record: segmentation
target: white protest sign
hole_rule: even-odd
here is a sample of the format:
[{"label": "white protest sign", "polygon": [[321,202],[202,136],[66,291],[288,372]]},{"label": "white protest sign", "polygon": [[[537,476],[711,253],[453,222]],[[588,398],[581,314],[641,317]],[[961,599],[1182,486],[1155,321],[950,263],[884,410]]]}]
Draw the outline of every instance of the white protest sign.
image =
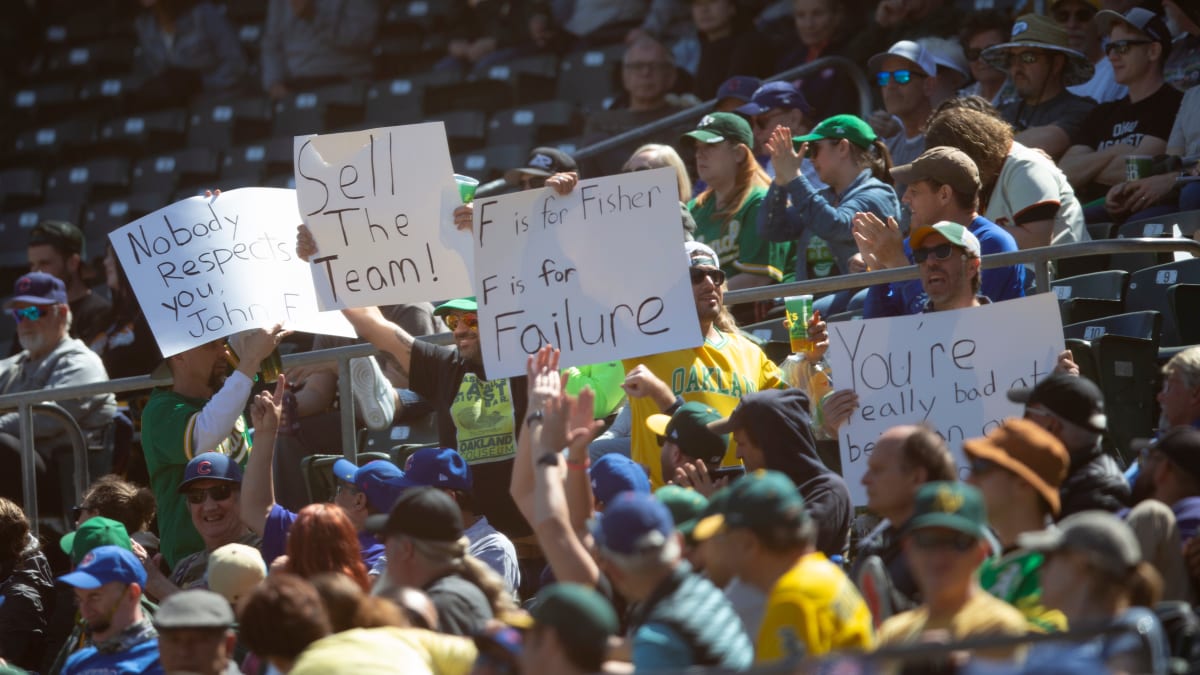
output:
[{"label": "white protest sign", "polygon": [[339,312],[319,312],[306,263],[295,256],[295,228],[299,218],[294,189],[247,188],[228,191],[215,198],[192,197],[156,211],[110,233],[110,239],[164,356],[169,356],[249,328],[268,327],[279,321],[292,329],[354,338],[354,330]]},{"label": "white protest sign", "polygon": [[1005,396],[1011,388],[1031,387],[1053,371],[1064,342],[1057,300],[1053,292],[1041,294],[967,309],[858,321],[829,323],[830,346],[827,355],[838,388],[853,388],[859,396],[859,407],[839,432],[843,476],[856,506],[866,504],[866,494],[861,482],[869,455],[882,432],[896,425],[927,423],[946,439],[963,476],[966,464],[961,449],[963,439],[983,436],[1007,417],[1022,416],[1022,408]]},{"label": "white protest sign", "polygon": [[548,342],[561,350],[561,366],[584,365],[698,346],[702,341],[683,242],[675,172],[665,168],[581,181],[568,195],[558,195],[549,187],[475,202],[475,292],[479,308],[479,335],[484,364],[489,379],[524,374],[527,356]]},{"label": "white protest sign", "polygon": [[466,296],[471,293],[470,266],[471,236],[454,228],[452,211],[462,203],[454,178],[444,126],[439,122],[324,135],[295,137],[295,176],[300,212],[320,251],[311,261],[313,281],[321,309],[373,306]]}]

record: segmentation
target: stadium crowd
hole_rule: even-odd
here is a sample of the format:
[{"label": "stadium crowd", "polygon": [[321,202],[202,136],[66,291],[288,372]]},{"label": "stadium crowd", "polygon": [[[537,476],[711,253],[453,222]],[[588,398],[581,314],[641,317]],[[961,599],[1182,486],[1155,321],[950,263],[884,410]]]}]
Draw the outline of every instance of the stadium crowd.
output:
[{"label": "stadium crowd", "polygon": [[[538,146],[503,175],[508,189],[571,192],[582,178],[671,166],[679,179],[680,247],[655,253],[686,258],[702,346],[582,367],[561,368],[555,345],[542,345],[519,378],[487,378],[475,297],[343,310],[345,318],[378,355],[351,360],[351,388],[361,437],[425,425],[428,441],[357,462],[342,457],[337,366],[325,364],[276,371],[279,350],[298,343],[282,325],[253,329],[164,358],[111,244],[104,251],[98,285],[82,229],[50,218],[20,232],[29,262],[3,306],[16,326],[10,358],[0,361],[0,394],[32,392],[155,372],[172,385],[129,397],[105,393],[61,403],[85,437],[90,484],[76,504],[74,451],[62,421],[40,417],[26,430],[15,413],[0,414],[0,673],[544,673],[737,671],[778,666],[773,672],[1189,672],[1200,667],[1200,537],[1200,349],[1174,317],[1175,347],[1155,365],[1157,390],[1135,404],[1158,415],[1134,443],[1117,442],[1115,394],[1081,352],[1062,351],[1053,372],[1006,395],[1023,413],[961,443],[967,467],[957,467],[946,439],[926,424],[897,424],[877,437],[861,481],[867,502],[855,505],[832,439],[855,418],[859,395],[827,368],[829,321],[972,309],[1052,290],[1023,264],[984,268],[982,256],[1100,239],[1126,223],[1168,222],[1167,235],[1200,237],[1200,4],[1186,0],[1048,0],[1034,4],[951,0],[557,0],[448,2],[448,38],[428,69],[472,75],[527,57],[621,46],[615,99],[573,130],[588,141],[614,136],[713,98],[716,107],[634,144],[577,161],[569,148]],[[128,105],[147,111],[200,95],[223,101],[259,94],[283,102],[311,89],[370,80],[383,8],[374,0],[270,0],[254,58],[244,50],[223,4],[199,0],[143,0],[133,28],[140,46]],[[797,353],[782,365],[745,326],[781,325],[780,302],[726,304],[725,292],[914,265],[920,278],[818,296]],[[778,80],[761,79],[825,56],[842,56],[866,73],[878,111],[863,115],[853,82],[832,67]],[[33,524],[22,510],[22,433],[33,433],[40,520]],[[319,254],[312,233],[300,224],[294,252],[306,261]],[[12,25],[36,25],[38,2],[19,3]],[[355,341],[320,335],[302,347],[319,350]],[[1194,284],[1200,268],[1189,258],[1172,270]],[[469,203],[454,211],[457,228],[473,227]],[[420,339],[449,331],[452,345]]]}]

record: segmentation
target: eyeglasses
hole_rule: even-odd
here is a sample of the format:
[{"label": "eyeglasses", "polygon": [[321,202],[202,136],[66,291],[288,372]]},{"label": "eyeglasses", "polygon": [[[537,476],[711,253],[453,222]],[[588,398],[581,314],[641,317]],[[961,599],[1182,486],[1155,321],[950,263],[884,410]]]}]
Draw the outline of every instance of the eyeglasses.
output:
[{"label": "eyeglasses", "polygon": [[[816,140],[808,143],[806,154],[810,160],[817,157],[823,147],[822,140]],[[835,143],[840,141],[834,141]]]},{"label": "eyeglasses", "polygon": [[1053,16],[1056,22],[1060,24],[1066,24],[1073,20],[1078,23],[1085,23],[1090,22],[1096,13],[1096,9],[1086,8],[1080,8],[1073,10],[1057,10],[1053,12]]},{"label": "eyeglasses", "polygon": [[469,330],[478,330],[478,317],[476,313],[465,313],[463,314],[448,314],[444,320],[451,331],[455,331],[460,323],[464,323]]},{"label": "eyeglasses", "polygon": [[358,494],[363,492],[353,485],[345,482],[338,482],[336,489],[336,493],[339,494],[346,492],[353,494]]},{"label": "eyeglasses", "polygon": [[1128,39],[1108,42],[1105,48],[1106,55],[1111,56],[1115,52],[1120,55],[1126,55],[1132,46],[1136,46],[1152,44],[1155,41],[1149,40]]},{"label": "eyeglasses", "polygon": [[716,269],[702,269],[693,267],[689,269],[691,283],[695,285],[703,282],[706,278],[711,279],[715,286],[721,286],[726,281],[726,275],[722,270]]},{"label": "eyeglasses", "polygon": [[904,85],[908,83],[915,77],[923,77],[919,74],[906,69],[905,70],[887,71],[881,71],[876,73],[876,80],[879,87],[886,87],[890,81],[894,80],[897,85]]},{"label": "eyeglasses", "polygon": [[96,509],[86,504],[79,504],[71,507],[71,522],[77,522],[85,511],[92,511]]},{"label": "eyeglasses", "polygon": [[916,263],[921,264],[925,262],[931,255],[938,260],[944,260],[949,258],[954,251],[954,247],[950,244],[941,244],[931,248],[918,248],[913,250],[913,256]]},{"label": "eyeglasses", "polygon": [[43,309],[37,306],[30,306],[25,308],[9,310],[17,324],[26,321],[37,321],[47,314]]},{"label": "eyeglasses", "polygon": [[190,504],[197,505],[205,503],[206,499],[210,497],[217,502],[222,502],[227,500],[233,495],[233,486],[228,484],[224,484],[208,488],[199,488],[188,490],[186,493],[187,500]]},{"label": "eyeglasses", "polygon": [[930,530],[916,530],[911,535],[912,542],[919,548],[926,550],[945,550],[949,549],[959,553],[964,553],[978,545],[978,539],[971,535],[955,532],[945,532]]},{"label": "eyeglasses", "polygon": [[1031,65],[1039,62],[1046,55],[1039,51],[1025,51],[1016,54],[1010,53],[1005,55],[1004,60],[1005,67],[1011,67],[1014,63],[1018,63],[1026,65]]},{"label": "eyeglasses", "polygon": [[522,175],[519,181],[519,186],[523,192],[524,191],[544,188],[548,176]]}]

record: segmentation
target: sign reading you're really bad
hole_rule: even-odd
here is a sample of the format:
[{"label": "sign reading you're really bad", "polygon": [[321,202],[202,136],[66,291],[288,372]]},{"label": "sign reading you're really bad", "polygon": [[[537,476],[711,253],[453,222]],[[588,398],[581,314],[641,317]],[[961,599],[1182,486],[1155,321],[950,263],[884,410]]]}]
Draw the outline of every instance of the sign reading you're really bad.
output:
[{"label": "sign reading you're really bad", "polygon": [[266,188],[248,188],[229,191],[213,198],[193,197],[165,207],[112,232],[109,237],[164,356],[169,356],[246,329],[284,323],[287,327],[308,332],[354,337],[354,331],[339,312],[319,312],[306,264],[295,256],[295,226],[299,218],[294,190]]},{"label": "sign reading you're really bad", "polygon": [[856,506],[866,504],[866,494],[861,482],[869,456],[880,434],[895,425],[926,423],[948,442],[962,478],[966,475],[962,441],[985,435],[1007,417],[1021,416],[1022,408],[1006,398],[1009,389],[1033,386],[1052,373],[1064,344],[1057,298],[1050,292],[1028,297],[961,310],[829,324],[829,359],[837,389],[852,388],[859,396],[859,407],[839,432],[843,476]]},{"label": "sign reading you're really bad", "polygon": [[702,342],[684,251],[676,178],[672,169],[665,168],[580,181],[573,191],[563,196],[548,188],[476,201],[474,208],[475,292],[479,309],[479,333],[485,368],[490,379],[525,373],[526,357],[548,342],[561,350],[561,366],[583,365],[697,346]]},{"label": "sign reading you're really bad", "polygon": [[444,125],[439,122],[325,135],[295,137],[295,176],[300,212],[320,252],[312,258],[312,276],[321,308],[328,309],[403,303],[470,295],[470,235],[453,228],[452,211],[462,203],[454,179]]}]

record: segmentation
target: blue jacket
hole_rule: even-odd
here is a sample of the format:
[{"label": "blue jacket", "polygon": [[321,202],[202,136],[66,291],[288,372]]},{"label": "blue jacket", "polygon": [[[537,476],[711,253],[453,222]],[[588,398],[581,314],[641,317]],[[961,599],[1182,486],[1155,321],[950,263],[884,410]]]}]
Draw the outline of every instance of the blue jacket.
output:
[{"label": "blue jacket", "polygon": [[[924,311],[927,299],[919,279],[870,287],[864,306],[864,318],[873,318],[917,314]],[[982,270],[980,294],[994,301],[1001,301],[1025,296],[1026,269],[1022,264]],[[967,228],[980,240],[981,253],[985,255],[1019,250],[1014,238],[1002,228],[981,216],[977,216]],[[905,256],[910,262],[914,262],[908,238],[904,243]]]},{"label": "blue jacket", "polygon": [[153,675],[164,673],[160,662],[157,637],[140,643],[127,650],[114,653],[100,653],[95,646],[85,647],[71,655],[62,671],[62,675],[107,675],[140,674],[145,673]]},{"label": "blue jacket", "polygon": [[836,195],[831,188],[819,191],[802,174],[783,187],[772,182],[759,212],[758,231],[760,236],[769,241],[776,242],[797,241],[796,280],[807,279],[806,258],[805,254],[809,240],[815,235],[828,242],[842,274],[849,270],[848,260],[859,251],[852,235],[852,220],[856,212],[870,212],[883,219],[900,217],[900,204],[893,188],[872,176],[870,170],[863,170],[841,195]]}]

